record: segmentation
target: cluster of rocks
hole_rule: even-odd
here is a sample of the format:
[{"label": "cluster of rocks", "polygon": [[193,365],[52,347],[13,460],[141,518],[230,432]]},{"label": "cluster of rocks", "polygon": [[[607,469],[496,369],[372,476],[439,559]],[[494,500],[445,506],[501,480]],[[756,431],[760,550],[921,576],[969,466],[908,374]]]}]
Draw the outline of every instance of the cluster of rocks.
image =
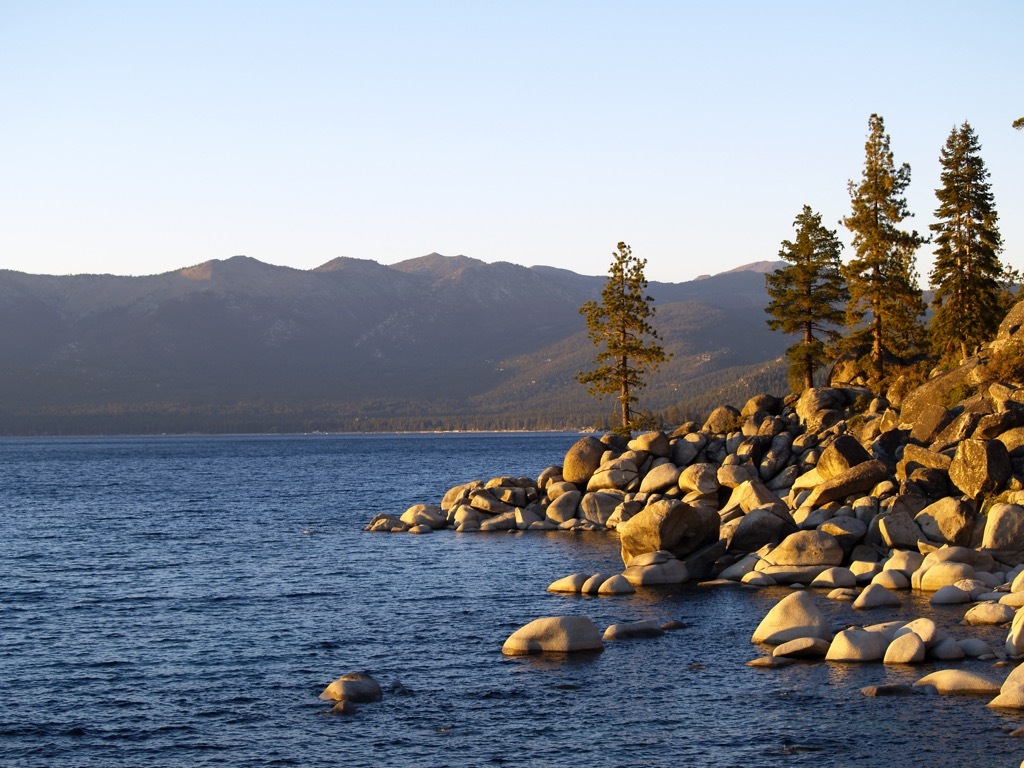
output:
[{"label": "cluster of rocks", "polygon": [[[752,643],[773,646],[771,655],[753,660],[751,666],[770,667],[786,665],[797,659],[822,659],[826,661],[855,663],[876,662],[905,665],[933,661],[949,661],[969,657],[984,660],[997,660],[997,652],[984,640],[971,637],[959,639],[942,630],[928,616],[906,621],[891,621],[862,626],[852,626],[833,632],[825,615],[807,591],[795,591],[775,604],[753,633]],[[942,669],[921,677],[911,686],[872,686],[863,690],[866,695],[888,695],[908,693],[917,688],[940,694],[994,695],[988,706],[1017,709],[1024,708],[1024,671],[1024,667],[1018,667],[1002,680],[962,669]],[[1006,651],[1012,655],[1021,655],[1019,623],[1015,621],[1006,642]]]}]

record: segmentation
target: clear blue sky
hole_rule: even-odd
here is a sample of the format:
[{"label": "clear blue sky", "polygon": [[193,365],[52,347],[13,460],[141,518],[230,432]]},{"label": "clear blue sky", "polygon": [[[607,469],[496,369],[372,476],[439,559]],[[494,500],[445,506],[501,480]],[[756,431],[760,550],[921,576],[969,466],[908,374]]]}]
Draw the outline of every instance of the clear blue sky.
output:
[{"label": "clear blue sky", "polygon": [[[860,175],[869,114],[884,116],[897,162],[912,164],[910,225],[925,233],[935,207],[939,152],[951,129],[966,119],[975,127],[990,172],[1009,263],[1024,268],[1024,134],[1010,127],[1024,112],[1024,1],[656,2],[446,0],[349,2],[0,0],[0,267],[36,273],[152,274],[238,254],[306,270],[343,255],[391,263],[433,252],[604,274],[619,239],[648,261],[648,279],[678,281],[776,256],[804,202],[850,242],[838,221],[850,208],[846,182]],[[927,247],[920,256],[925,277],[931,261]]]}]

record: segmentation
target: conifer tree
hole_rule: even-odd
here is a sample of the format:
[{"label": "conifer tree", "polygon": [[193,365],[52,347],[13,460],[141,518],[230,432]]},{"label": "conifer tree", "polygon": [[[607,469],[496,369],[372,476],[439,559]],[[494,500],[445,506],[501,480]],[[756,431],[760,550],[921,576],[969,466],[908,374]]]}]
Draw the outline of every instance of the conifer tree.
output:
[{"label": "conifer tree", "polygon": [[857,255],[844,267],[850,295],[847,311],[847,323],[854,331],[852,337],[858,341],[871,341],[871,382],[876,388],[882,384],[884,377],[884,361],[886,353],[904,357],[918,353],[925,345],[925,330],[919,319],[925,310],[914,259],[916,251],[925,240],[915,231],[903,231],[899,226],[910,214],[903,194],[910,181],[910,166],[906,163],[896,168],[882,117],[875,114],[870,116],[865,162],[860,182],[848,182],[853,212],[841,221],[853,234],[853,245]]},{"label": "conifer tree", "polygon": [[588,301],[578,310],[586,319],[589,338],[599,350],[594,359],[595,370],[576,373],[576,379],[586,386],[591,395],[600,398],[607,394],[616,394],[621,410],[621,425],[614,430],[628,436],[640,421],[635,405],[638,393],[646,385],[645,376],[669,359],[659,342],[659,336],[650,321],[655,311],[652,297],[646,294],[648,284],[644,275],[646,261],[632,255],[630,247],[620,241],[611,264],[600,302]]},{"label": "conifer tree", "polygon": [[790,382],[801,381],[804,389],[814,387],[814,372],[826,362],[829,346],[841,337],[835,327],[844,325],[844,313],[841,305],[849,299],[839,256],[843,247],[834,230],[829,230],[822,225],[820,214],[816,214],[807,204],[793,222],[797,230],[795,241],[784,240],[778,256],[791,264],[766,275],[766,289],[771,300],[765,310],[772,317],[767,321],[770,328],[789,334],[802,333],[802,339],[787,350],[790,366]]},{"label": "conifer tree", "polygon": [[943,357],[959,354],[964,359],[983,343],[993,337],[1005,312],[1001,280],[1005,269],[998,256],[1002,243],[988,171],[980,155],[980,143],[970,124],[965,121],[960,128],[953,128],[940,155],[941,187],[935,191],[940,205],[934,212],[937,222],[929,226],[935,234],[935,261],[930,276],[931,286],[936,289],[933,305],[935,311],[931,323],[932,342],[936,353]]}]

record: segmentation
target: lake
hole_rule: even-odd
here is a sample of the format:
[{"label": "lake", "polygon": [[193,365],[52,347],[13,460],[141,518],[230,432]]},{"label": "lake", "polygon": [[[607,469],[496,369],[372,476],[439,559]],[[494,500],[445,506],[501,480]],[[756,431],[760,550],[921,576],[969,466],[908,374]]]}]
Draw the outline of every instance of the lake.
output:
[{"label": "lake", "polygon": [[[547,594],[548,583],[571,572],[620,572],[617,542],[610,533],[370,534],[361,529],[378,511],[398,514],[415,502],[437,502],[452,485],[499,475],[535,475],[561,459],[577,434],[445,434],[7,439],[0,443],[0,766],[280,766],[334,764],[349,766],[828,766],[1019,766],[1024,742],[1008,735],[1024,718],[986,708],[987,697],[866,698],[858,692],[866,684],[913,681],[934,669],[806,663],[771,671],[744,666],[760,652],[748,639],[766,611],[788,591],[701,587],[693,584],[604,598]],[[499,648],[512,631],[536,617],[570,613],[590,616],[601,630],[610,623],[643,619],[678,620],[687,626],[656,639],[609,643],[604,653],[566,658],[505,658]],[[386,686],[401,681],[414,695],[390,695],[350,716],[331,715],[317,696],[332,679],[351,671],[368,671]],[[904,595],[904,609],[865,616],[819,595],[835,626],[930,614],[963,637],[962,606],[930,611],[918,597]],[[969,632],[1001,645],[1005,629]],[[958,666],[997,676],[990,663],[972,661]]]}]

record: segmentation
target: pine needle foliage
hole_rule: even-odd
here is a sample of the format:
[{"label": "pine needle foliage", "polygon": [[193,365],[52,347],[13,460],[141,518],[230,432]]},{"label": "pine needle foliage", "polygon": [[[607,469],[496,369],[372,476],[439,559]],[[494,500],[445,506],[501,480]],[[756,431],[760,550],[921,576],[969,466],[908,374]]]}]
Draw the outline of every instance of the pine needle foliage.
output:
[{"label": "pine needle foliage", "polygon": [[783,240],[779,254],[789,265],[766,275],[766,287],[770,300],[765,310],[771,317],[767,322],[770,328],[788,334],[801,334],[801,339],[786,351],[790,363],[790,382],[803,384],[801,390],[813,387],[815,371],[826,363],[841,335],[837,328],[843,326],[845,317],[842,307],[849,297],[839,258],[843,247],[835,232],[823,226],[820,214],[815,213],[809,205],[805,205],[794,221],[796,236],[794,241]]},{"label": "pine needle foliage", "polygon": [[615,431],[627,435],[641,426],[642,416],[636,405],[639,391],[646,385],[645,377],[669,359],[651,322],[655,312],[652,296],[646,295],[648,284],[644,275],[646,260],[635,257],[626,243],[618,242],[600,301],[588,301],[578,310],[585,317],[589,337],[598,349],[592,371],[576,373],[576,380],[586,386],[589,393],[598,398],[611,394],[617,395],[622,421]]},{"label": "pine needle foliage", "polygon": [[932,304],[935,310],[930,327],[934,352],[944,359],[965,358],[994,336],[1006,309],[1002,281],[1005,271],[998,255],[1003,248],[988,171],[980,155],[980,141],[967,121],[952,130],[940,154],[941,186],[935,193],[939,203],[934,213],[937,221],[930,225],[936,245],[934,265],[929,279],[936,292]]},{"label": "pine needle foliage", "polygon": [[856,255],[844,267],[850,297],[847,307],[847,321],[853,343],[870,342],[871,368],[871,384],[877,389],[884,381],[884,362],[886,354],[906,358],[920,353],[926,346],[926,333],[920,319],[926,308],[918,282],[914,253],[927,240],[916,232],[902,230],[899,225],[910,215],[904,193],[910,182],[911,168],[906,163],[896,168],[882,117],[873,113],[869,120],[869,132],[865,147],[865,162],[860,181],[847,183],[853,211],[840,222],[851,231]]}]

